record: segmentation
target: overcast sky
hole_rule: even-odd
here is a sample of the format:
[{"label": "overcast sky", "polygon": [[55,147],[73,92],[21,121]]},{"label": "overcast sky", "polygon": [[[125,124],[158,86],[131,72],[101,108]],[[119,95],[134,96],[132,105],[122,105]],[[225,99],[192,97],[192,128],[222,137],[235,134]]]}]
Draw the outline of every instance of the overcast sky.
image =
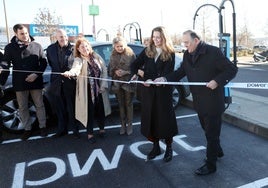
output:
[{"label": "overcast sky", "polygon": [[[136,0],[132,1],[128,0],[94,0],[94,4],[99,6],[99,15],[95,17],[95,22],[96,32],[103,28],[113,37],[119,27],[123,29],[127,23],[138,22],[142,30],[143,36],[149,36],[152,29],[157,26],[162,25],[166,27],[170,34],[180,34],[185,30],[193,28],[193,18],[197,8],[204,4],[209,3],[216,5],[218,8],[223,0]],[[17,23],[33,23],[34,18],[39,11],[39,8],[49,8],[51,12],[55,11],[57,15],[63,17],[63,25],[79,25],[79,31],[89,34],[92,33],[93,17],[88,15],[88,6],[92,4],[92,0],[25,0],[21,1],[15,0],[5,0],[8,25],[11,27]],[[237,30],[241,29],[246,24],[251,33],[256,37],[264,36],[264,28],[267,23],[268,18],[267,9],[267,0],[257,0],[253,1],[239,0],[233,0],[235,7],[237,21]],[[209,6],[200,9],[200,15],[204,10],[207,15],[205,22],[210,24],[208,25],[218,31],[218,15],[217,10]],[[224,15],[226,19],[225,25],[227,33],[232,33],[232,7],[230,1],[226,1]],[[0,2],[0,26],[5,26],[3,1]],[[195,23],[197,32],[201,27],[202,22],[202,17],[198,16]]]}]

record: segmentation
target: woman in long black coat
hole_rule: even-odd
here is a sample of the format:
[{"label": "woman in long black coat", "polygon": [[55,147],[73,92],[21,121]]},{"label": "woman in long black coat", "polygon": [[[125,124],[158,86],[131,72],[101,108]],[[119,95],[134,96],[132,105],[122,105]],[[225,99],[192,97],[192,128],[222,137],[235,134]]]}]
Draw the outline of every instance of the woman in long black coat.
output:
[{"label": "woman in long black coat", "polygon": [[164,157],[164,161],[169,162],[172,158],[172,144],[173,138],[178,132],[176,118],[172,103],[172,86],[166,85],[158,86],[146,83],[146,81],[151,81],[160,76],[164,76],[173,71],[175,62],[175,55],[172,43],[163,27],[157,27],[152,30],[149,46],[145,48],[132,64],[132,73],[135,75],[131,78],[134,79],[139,76],[141,80],[145,81],[144,85],[139,85],[141,96],[141,103],[142,107],[141,114],[141,132],[148,140],[152,141],[154,145],[152,151],[147,156],[148,160],[152,159],[161,154],[159,143],[159,139],[165,139],[166,145],[166,149]]}]

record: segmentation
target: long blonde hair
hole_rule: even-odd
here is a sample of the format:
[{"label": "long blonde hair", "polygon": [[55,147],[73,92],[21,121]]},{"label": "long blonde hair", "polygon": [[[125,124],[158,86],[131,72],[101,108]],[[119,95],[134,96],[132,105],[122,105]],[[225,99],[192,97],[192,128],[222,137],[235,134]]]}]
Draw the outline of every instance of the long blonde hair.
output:
[{"label": "long blonde hair", "polygon": [[162,47],[162,52],[160,56],[160,58],[162,61],[166,61],[172,58],[172,53],[176,53],[175,52],[171,39],[168,34],[166,30],[163,26],[159,26],[157,27],[156,27],[152,30],[150,39],[149,44],[145,51],[147,56],[151,58],[154,58],[157,52],[156,50],[156,46],[154,45],[153,38],[153,33],[156,31],[160,33],[160,36],[162,40],[162,44],[161,49]]}]

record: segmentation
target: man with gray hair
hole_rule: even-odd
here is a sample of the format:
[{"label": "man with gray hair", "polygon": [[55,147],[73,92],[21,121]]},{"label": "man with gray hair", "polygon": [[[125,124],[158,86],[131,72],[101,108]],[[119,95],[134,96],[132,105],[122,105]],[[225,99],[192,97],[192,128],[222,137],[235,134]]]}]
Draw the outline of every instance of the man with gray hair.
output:
[{"label": "man with gray hair", "polygon": [[180,67],[174,72],[166,76],[155,79],[155,82],[174,81],[178,82],[182,77],[187,76],[189,82],[204,82],[206,85],[191,85],[190,88],[193,98],[194,107],[197,112],[200,123],[205,133],[207,144],[206,159],[205,164],[196,170],[194,174],[201,175],[207,175],[216,172],[216,163],[217,159],[223,157],[224,153],[220,144],[220,136],[222,120],[222,115],[225,109],[224,98],[224,86],[235,77],[238,69],[229,59],[225,57],[221,50],[218,47],[206,44],[194,31],[188,30],[183,33],[183,41],[187,49],[183,56],[183,61]]},{"label": "man with gray hair", "polygon": [[[74,138],[79,138],[78,123],[75,118],[75,100],[76,80],[73,78],[67,78],[59,74],[55,74],[51,73],[50,90],[53,97],[53,103],[55,106],[58,123],[58,128],[56,134],[52,136],[55,138],[61,137],[68,134],[68,127],[72,129]],[[73,60],[73,47],[68,40],[68,37],[66,31],[62,29],[58,29],[56,32],[56,42],[50,45],[47,49],[47,56],[48,62],[52,69],[52,72],[62,73],[69,70],[72,66]]]}]

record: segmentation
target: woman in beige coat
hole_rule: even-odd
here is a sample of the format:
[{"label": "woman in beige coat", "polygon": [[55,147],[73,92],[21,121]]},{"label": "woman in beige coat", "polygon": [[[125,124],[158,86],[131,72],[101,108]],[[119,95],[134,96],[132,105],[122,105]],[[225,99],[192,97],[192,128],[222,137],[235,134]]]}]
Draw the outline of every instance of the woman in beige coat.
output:
[{"label": "woman in beige coat", "polygon": [[96,140],[93,134],[94,120],[95,116],[99,129],[99,137],[105,137],[104,123],[105,117],[111,113],[111,108],[108,96],[108,84],[106,80],[102,80],[102,78],[107,79],[107,69],[103,60],[98,54],[94,52],[89,42],[84,38],[80,38],[76,41],[74,55],[75,57],[74,62],[71,70],[63,73],[64,76],[68,77],[75,76],[77,77],[76,94],[75,115],[76,119],[80,121],[87,129],[88,139],[90,143],[95,143]]}]

